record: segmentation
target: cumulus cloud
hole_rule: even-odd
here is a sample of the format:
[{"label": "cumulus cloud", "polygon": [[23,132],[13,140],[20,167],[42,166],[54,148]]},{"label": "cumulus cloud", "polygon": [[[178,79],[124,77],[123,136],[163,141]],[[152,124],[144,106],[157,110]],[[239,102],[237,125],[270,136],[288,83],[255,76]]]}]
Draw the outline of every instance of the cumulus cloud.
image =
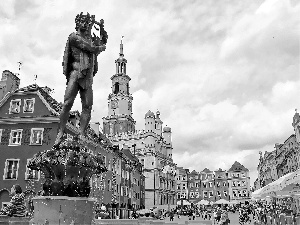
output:
[{"label": "cumulus cloud", "polygon": [[[59,101],[63,101],[65,81],[61,65],[65,44],[68,36],[75,29],[74,18],[80,12],[95,14],[97,20],[104,19],[109,38],[106,51],[99,56],[99,71],[94,80],[94,102],[92,118],[94,122],[102,122],[102,117],[107,115],[107,98],[111,90],[111,77],[115,72],[114,60],[118,58],[121,35],[125,37],[123,41],[125,57],[128,61],[127,72],[132,79],[130,83],[130,91],[133,95],[133,116],[137,123],[137,129],[144,129],[144,115],[149,109],[153,111],[159,110],[164,124],[172,127],[174,161],[179,165],[200,171],[207,167],[213,170],[219,168],[228,169],[235,161],[239,161],[251,170],[251,181],[255,180],[259,151],[271,151],[276,142],[282,142],[294,132],[291,123],[295,108],[299,107],[298,99],[300,87],[299,72],[299,24],[300,3],[288,0],[220,1],[154,1],[142,2],[137,0],[125,1],[66,1],[52,0],[44,1],[32,0],[21,1],[0,1],[0,68],[18,72],[18,62],[22,60],[23,64],[20,72],[21,86],[33,83],[34,75],[38,75],[37,83],[41,86],[47,85],[55,89],[54,97]],[[81,110],[80,98],[76,98],[74,109]]]}]

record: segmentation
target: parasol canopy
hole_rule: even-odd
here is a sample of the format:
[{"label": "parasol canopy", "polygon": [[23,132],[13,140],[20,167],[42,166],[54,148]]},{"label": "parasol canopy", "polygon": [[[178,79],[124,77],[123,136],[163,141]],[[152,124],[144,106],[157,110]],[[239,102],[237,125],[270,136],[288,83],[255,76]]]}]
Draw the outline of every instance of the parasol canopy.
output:
[{"label": "parasol canopy", "polygon": [[210,202],[206,200],[203,199],[196,204],[198,205],[209,205]]},{"label": "parasol canopy", "polygon": [[230,203],[226,200],[224,199],[220,199],[217,201],[213,203],[216,204],[228,204]]}]

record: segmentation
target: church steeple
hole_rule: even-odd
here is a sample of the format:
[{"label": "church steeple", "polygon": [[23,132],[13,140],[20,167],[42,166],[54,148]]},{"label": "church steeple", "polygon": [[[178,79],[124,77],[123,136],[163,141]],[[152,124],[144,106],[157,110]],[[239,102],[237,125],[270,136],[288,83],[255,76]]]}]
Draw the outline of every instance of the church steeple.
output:
[{"label": "church steeple", "polygon": [[120,49],[119,57],[116,61],[115,59],[116,67],[116,74],[124,74],[122,73],[126,74],[126,65],[127,61],[124,57],[123,48],[122,38],[121,40]]},{"label": "church steeple", "polygon": [[124,57],[123,46],[123,42],[121,39],[119,58],[115,60],[116,68],[116,73],[111,77],[112,83],[112,91],[108,97],[108,116],[103,119],[103,130],[105,134],[113,135],[118,133],[129,132],[135,132],[135,122],[132,116],[132,102],[133,98],[129,90],[129,82],[131,79],[126,73],[126,67],[127,61]]}]

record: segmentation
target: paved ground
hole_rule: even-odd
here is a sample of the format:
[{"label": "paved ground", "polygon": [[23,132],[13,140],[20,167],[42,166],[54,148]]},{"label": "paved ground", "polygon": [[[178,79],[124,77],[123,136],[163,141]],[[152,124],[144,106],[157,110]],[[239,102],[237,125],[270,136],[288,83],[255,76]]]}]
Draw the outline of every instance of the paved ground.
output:
[{"label": "paved ground", "polygon": [[[234,213],[229,213],[230,225],[239,225],[238,214],[239,213],[232,214]],[[200,217],[196,217],[196,221],[199,221],[199,224],[197,225],[212,225],[214,224],[212,220],[209,221],[205,220],[204,220]],[[179,220],[175,214],[174,222],[180,224],[185,224],[185,221],[189,221],[189,220],[187,216],[182,216]],[[171,223],[173,222],[170,222],[169,218],[167,218],[163,221],[165,221],[165,224]],[[252,225],[254,224],[251,215],[251,220],[252,220],[250,224],[248,225]]]}]

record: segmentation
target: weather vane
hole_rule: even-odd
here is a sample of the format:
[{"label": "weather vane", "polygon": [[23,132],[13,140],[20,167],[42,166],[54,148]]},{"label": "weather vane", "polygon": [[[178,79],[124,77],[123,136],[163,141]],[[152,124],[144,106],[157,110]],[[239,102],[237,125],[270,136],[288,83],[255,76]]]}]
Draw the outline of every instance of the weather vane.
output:
[{"label": "weather vane", "polygon": [[34,75],[34,82],[36,85],[37,76],[38,75]]},{"label": "weather vane", "polygon": [[18,63],[18,68],[19,72],[20,72],[22,64],[24,64],[20,61],[16,63]]}]

